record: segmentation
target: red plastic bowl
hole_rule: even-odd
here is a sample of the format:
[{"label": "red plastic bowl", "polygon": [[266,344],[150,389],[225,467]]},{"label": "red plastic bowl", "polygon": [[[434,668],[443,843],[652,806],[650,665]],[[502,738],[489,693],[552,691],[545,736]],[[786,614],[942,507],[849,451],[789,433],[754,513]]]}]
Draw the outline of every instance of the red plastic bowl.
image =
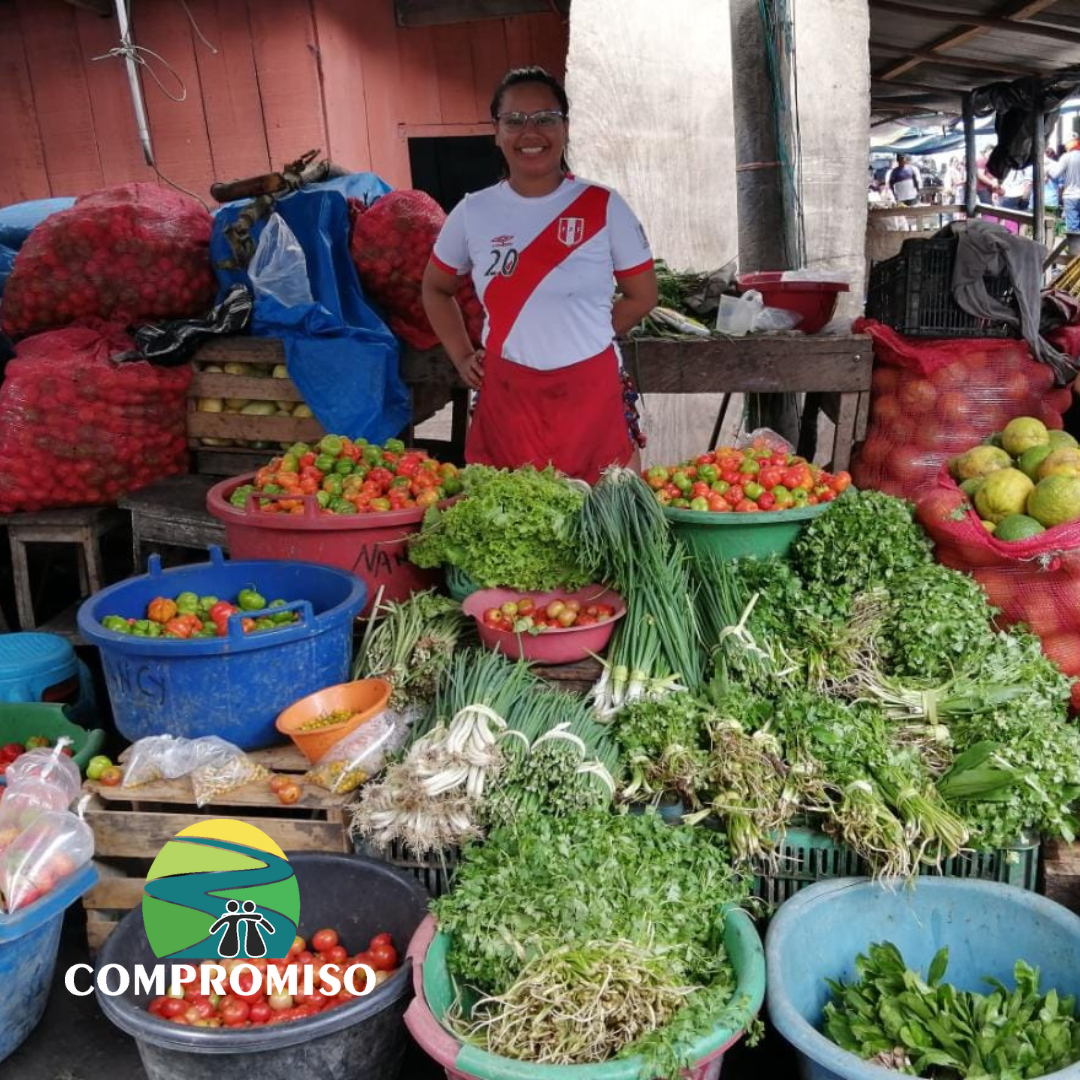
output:
[{"label": "red plastic bowl", "polygon": [[[544,664],[557,664],[577,662],[602,651],[608,644],[617,621],[626,614],[626,605],[618,594],[602,585],[592,584],[575,591],[561,590],[539,593],[499,588],[481,590],[470,595],[461,605],[464,613],[474,618],[479,637],[486,646],[497,650],[512,659],[524,658],[528,661]],[[539,607],[554,600],[576,599],[584,606],[605,602],[615,609],[613,617],[595,625],[544,631],[535,635],[497,630],[485,625],[482,618],[483,611],[524,595],[534,596]]]},{"label": "red plastic bowl", "polygon": [[784,271],[770,271],[744,274],[737,276],[736,283],[739,293],[755,290],[761,293],[765,306],[784,309],[798,314],[802,317],[795,329],[810,334],[818,333],[831,319],[835,310],[838,294],[849,291],[849,285],[842,282],[797,280],[791,281],[781,281]]}]

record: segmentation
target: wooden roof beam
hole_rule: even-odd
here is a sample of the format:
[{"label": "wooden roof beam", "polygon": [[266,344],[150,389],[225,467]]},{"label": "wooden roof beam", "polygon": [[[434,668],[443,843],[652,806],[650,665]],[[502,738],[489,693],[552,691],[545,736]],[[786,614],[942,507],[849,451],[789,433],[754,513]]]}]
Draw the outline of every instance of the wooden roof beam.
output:
[{"label": "wooden roof beam", "polygon": [[[1018,65],[997,63],[980,59],[956,57],[929,51],[910,49],[900,46],[894,46],[871,40],[870,50],[895,55],[909,57],[924,63],[930,63],[950,67],[958,67],[979,70],[994,71],[1019,76],[1040,75],[1038,70]],[[889,77],[883,76],[886,82]]]},{"label": "wooden roof beam", "polygon": [[111,17],[114,13],[114,7],[110,0],[65,0],[66,3],[74,7],[86,10],[103,18]]},{"label": "wooden roof beam", "polygon": [[964,91],[960,89],[919,82],[911,81],[905,78],[900,78],[892,80],[884,80],[872,75],[871,82],[880,89],[893,88],[900,91],[909,90],[914,90],[954,97],[959,101]]},{"label": "wooden roof beam", "polygon": [[[1027,22],[1028,15],[1014,14],[1008,16],[980,15],[973,13],[925,6],[900,0],[869,0],[872,9],[934,21],[946,22],[984,31],[999,30],[1044,38],[1062,43],[1080,44],[1080,31]],[[1044,1],[1025,5],[1022,11],[1030,10],[1032,15],[1052,6],[1057,0]]]}]

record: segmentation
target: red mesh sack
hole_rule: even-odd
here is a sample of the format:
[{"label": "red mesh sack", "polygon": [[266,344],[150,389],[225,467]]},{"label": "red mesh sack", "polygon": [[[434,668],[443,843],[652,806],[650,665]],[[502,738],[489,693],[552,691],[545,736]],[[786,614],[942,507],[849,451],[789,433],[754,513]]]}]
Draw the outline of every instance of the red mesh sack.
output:
[{"label": "red mesh sack", "polygon": [[[389,192],[367,207],[359,200],[350,199],[352,218],[351,254],[366,294],[380,307],[391,330],[413,347],[423,349],[434,348],[439,342],[424,312],[421,299],[422,278],[446,216],[441,207],[426,193],[413,190]],[[457,294],[470,340],[479,345],[483,329],[483,310],[470,280],[466,278]]]},{"label": "red mesh sack", "polygon": [[53,214],[32,231],[17,256],[0,304],[0,324],[9,335],[17,336],[94,317],[122,324],[200,316],[212,305],[216,284],[208,253],[212,219],[198,200],[152,183],[133,183],[81,196],[71,208]]},{"label": "red mesh sack", "polygon": [[0,458],[6,463],[0,473],[0,509],[2,513],[113,503],[123,494],[170,474],[186,471],[186,392],[191,379],[190,365],[166,368],[140,361],[117,364],[110,357],[133,348],[133,340],[113,325],[70,327],[26,338],[18,344],[15,358],[8,362],[0,395]]},{"label": "red mesh sack", "polygon": [[[917,518],[936,545],[935,556],[943,565],[972,574],[984,588],[992,604],[1002,610],[998,620],[1003,627],[1022,622],[1041,638],[1044,651],[1070,677],[1080,676],[1080,521],[1066,522],[1027,540],[1008,542],[998,540],[984,529],[975,510],[944,467],[939,471],[933,484],[917,503]],[[1080,707],[1080,681],[1073,687],[1073,707]]]},{"label": "red mesh sack", "polygon": [[1052,369],[1034,360],[1025,341],[994,339],[926,340],[906,338],[875,322],[856,323],[856,329],[873,335],[875,364],[867,435],[851,468],[855,485],[914,500],[932,485],[943,462],[981,442],[988,433],[1001,429],[1016,416],[1034,416],[1054,430],[1063,427],[1062,415],[1072,403],[1069,387],[1055,389]]}]

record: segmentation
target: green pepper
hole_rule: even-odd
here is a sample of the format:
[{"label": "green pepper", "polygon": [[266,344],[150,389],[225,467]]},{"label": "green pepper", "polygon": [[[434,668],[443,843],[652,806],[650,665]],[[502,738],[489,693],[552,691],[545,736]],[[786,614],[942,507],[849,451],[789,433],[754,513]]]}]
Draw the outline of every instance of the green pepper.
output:
[{"label": "green pepper", "polygon": [[274,619],[264,616],[255,619],[255,630],[262,630],[273,629],[276,624]]},{"label": "green pepper", "polygon": [[383,450],[396,454],[403,454],[406,448],[404,443],[400,440],[396,439],[387,439],[383,446]]},{"label": "green pepper", "polygon": [[697,472],[697,479],[710,485],[718,479],[719,474],[715,466],[706,464],[698,467]]},{"label": "green pepper", "polygon": [[316,500],[319,508],[325,509],[330,505],[331,497],[329,491],[321,490],[316,493]]},{"label": "green pepper", "polygon": [[682,471],[676,471],[673,475],[671,481],[681,492],[685,493],[691,490],[693,483],[687,474]]},{"label": "green pepper", "polygon": [[382,463],[382,451],[380,447],[372,445],[368,445],[363,448],[362,457],[365,463],[372,467],[377,466]]},{"label": "green pepper", "polygon": [[341,453],[344,447],[344,443],[342,437],[334,434],[328,434],[323,437],[317,445],[317,449],[321,454],[325,454],[335,458]]},{"label": "green pepper", "polygon": [[192,636],[194,637],[209,638],[218,636],[215,624],[211,621],[206,621],[201,629],[195,632]]},{"label": "green pepper", "polygon": [[253,484],[244,484],[235,489],[229,498],[230,505],[243,510],[246,507],[248,495],[257,490]]},{"label": "green pepper", "polygon": [[299,472],[299,464],[298,457],[289,452],[283,456],[279,471],[290,472]]},{"label": "green pepper", "polygon": [[725,495],[731,487],[726,481],[720,480],[716,480],[710,484],[710,488],[713,492],[721,495]]},{"label": "green pepper", "polygon": [[400,477],[395,477],[391,484],[391,488],[401,488],[408,489],[413,481],[408,476],[402,476]]},{"label": "green pepper", "polygon": [[355,505],[347,500],[339,498],[332,498],[330,504],[330,508],[333,513],[342,514],[354,514],[358,512]]},{"label": "green pepper", "polygon": [[131,626],[131,633],[133,636],[146,637],[160,637],[162,633],[162,628],[160,624],[150,620],[138,620]]},{"label": "green pepper", "polygon": [[102,626],[106,629],[115,632],[127,634],[131,634],[131,628],[126,619],[116,615],[109,615],[104,617],[101,621]]},{"label": "green pepper", "polygon": [[213,606],[219,602],[219,598],[212,595],[207,595],[199,598],[198,607],[200,612],[204,611],[208,613]]},{"label": "green pepper", "polygon": [[339,475],[344,476],[350,475],[354,470],[354,463],[348,458],[341,458],[335,462],[333,472]]},{"label": "green pepper", "polygon": [[690,507],[690,502],[684,498],[676,498],[671,501],[670,505],[675,508],[686,509]]},{"label": "green pepper", "polygon": [[[290,610],[278,612],[272,616],[269,617],[275,625],[282,625],[290,623],[294,620],[294,613]],[[285,607],[287,602],[283,599],[276,599],[269,604],[269,608],[274,609]]]},{"label": "green pepper", "polygon": [[760,484],[754,481],[749,481],[744,486],[744,492],[746,497],[752,500],[756,500],[765,490]]},{"label": "green pepper", "polygon": [[749,475],[755,475],[759,473],[760,467],[759,462],[750,457],[746,457],[741,463],[737,471],[742,474]]},{"label": "green pepper", "polygon": [[336,459],[330,455],[326,454],[320,454],[316,459],[314,463],[314,467],[324,474],[333,472]]},{"label": "green pepper", "polygon": [[708,501],[704,497],[698,496],[690,501],[690,509],[696,511],[709,511]]},{"label": "green pepper", "polygon": [[328,493],[333,497],[340,497],[343,490],[343,478],[339,475],[335,473],[330,473],[324,477],[322,484],[322,490]]},{"label": "green pepper", "polygon": [[447,496],[453,496],[461,493],[463,486],[460,480],[455,476],[447,476],[441,485]]},{"label": "green pepper", "polygon": [[237,599],[237,605],[244,611],[254,611],[266,608],[266,602],[264,597],[252,588],[245,588],[239,592]]},{"label": "green pepper", "polygon": [[175,602],[179,615],[195,615],[199,606],[199,597],[196,593],[189,591],[184,591],[175,598]]},{"label": "green pepper", "polygon": [[282,494],[283,490],[279,485],[271,483],[265,485],[262,490],[266,494]]},{"label": "green pepper", "polygon": [[309,444],[302,442],[298,442],[290,446],[287,453],[298,459],[304,455],[311,452],[311,448]]}]

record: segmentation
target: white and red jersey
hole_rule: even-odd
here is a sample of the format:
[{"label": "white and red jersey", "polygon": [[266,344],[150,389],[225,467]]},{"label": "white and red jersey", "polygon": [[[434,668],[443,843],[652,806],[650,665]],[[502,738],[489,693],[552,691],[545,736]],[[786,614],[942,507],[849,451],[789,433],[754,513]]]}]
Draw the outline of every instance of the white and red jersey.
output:
[{"label": "white and red jersey", "polygon": [[[553,193],[539,197],[521,197],[505,181],[466,197],[451,211],[434,246],[433,261],[447,272],[462,275],[471,271],[476,290],[486,312],[484,344],[489,345],[492,325],[507,327],[501,350],[503,357],[536,370],[554,370],[595,356],[611,346],[614,336],[611,316],[615,279],[643,272],[654,264],[645,231],[625,201],[615,191],[569,176]],[[521,288],[515,288],[515,271],[528,246],[552,225],[558,242],[533,250],[528,275],[520,276]],[[537,273],[536,256],[544,258],[548,271]],[[488,286],[498,279],[503,285],[487,296]],[[598,197],[580,200],[590,188]]]}]

